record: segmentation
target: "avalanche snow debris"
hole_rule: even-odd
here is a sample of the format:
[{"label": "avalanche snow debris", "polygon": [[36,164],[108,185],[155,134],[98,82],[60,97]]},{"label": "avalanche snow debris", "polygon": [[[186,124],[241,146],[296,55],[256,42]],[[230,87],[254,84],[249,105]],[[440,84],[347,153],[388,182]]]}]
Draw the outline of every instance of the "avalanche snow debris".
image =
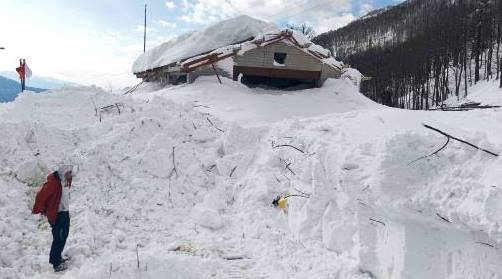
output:
[{"label": "avalanche snow debris", "polygon": [[[143,92],[132,98],[112,95],[93,87],[56,90],[44,95],[24,93],[11,104],[0,105],[0,133],[9,137],[0,137],[0,243],[0,274],[2,278],[54,278],[47,256],[51,238],[45,218],[29,214],[36,188],[30,186],[41,173],[58,165],[63,157],[70,156],[79,168],[72,191],[72,222],[66,252],[73,259],[72,267],[60,278],[228,278],[235,276],[258,278],[404,278],[408,275],[417,278],[487,278],[502,275],[501,257],[496,249],[502,241],[502,190],[492,187],[502,182],[502,158],[489,157],[463,145],[453,143],[438,156],[407,166],[408,162],[428,152],[442,137],[423,130],[419,123],[427,122],[488,148],[500,150],[502,116],[496,111],[476,111],[457,113],[404,111],[380,106],[364,98],[351,83],[343,80],[328,81],[326,87],[287,94],[270,91],[252,90],[230,81],[221,86],[202,78],[191,87],[175,87],[154,92]],[[119,102],[135,109],[111,115],[98,122],[91,99],[98,105]],[[288,215],[270,206],[271,200],[280,193],[295,193],[296,189],[310,194],[310,198],[290,198]],[[306,154],[291,148],[271,149],[271,141],[303,148]],[[173,146],[176,151],[176,166],[180,175],[170,177]],[[246,255],[246,259],[227,261],[221,255]],[[279,158],[292,164],[296,176],[285,169]],[[193,108],[194,99],[212,106]],[[207,120],[208,112],[212,121],[225,132],[217,131]],[[172,250],[181,245],[186,253]],[[229,178],[229,173],[236,166],[235,173]],[[452,222],[441,221],[439,215]]]}]

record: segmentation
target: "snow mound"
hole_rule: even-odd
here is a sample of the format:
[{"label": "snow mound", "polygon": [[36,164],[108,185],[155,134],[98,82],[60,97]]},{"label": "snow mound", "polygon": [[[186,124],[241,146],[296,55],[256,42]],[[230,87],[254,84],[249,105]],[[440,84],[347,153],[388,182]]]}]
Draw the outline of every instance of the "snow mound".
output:
[{"label": "snow mound", "polygon": [[355,86],[359,87],[360,84],[363,77],[363,76],[357,69],[351,68],[345,68],[343,71],[341,78],[343,79],[347,79],[353,82]]},{"label": "snow mound", "polygon": [[365,97],[351,81],[340,79],[328,79],[321,88],[289,91],[258,89],[251,89],[240,83],[223,78],[223,86],[218,83],[215,77],[201,77],[189,86],[181,86],[174,88],[170,88],[148,93],[135,94],[133,97],[147,101],[154,96],[159,96],[194,108],[204,113],[209,113],[227,121],[234,121],[243,126],[254,126],[286,120],[320,116],[332,113],[338,113],[362,110],[376,109],[382,106]]},{"label": "snow mound", "polygon": [[202,30],[184,34],[178,37],[147,51],[136,60],[133,65],[132,72],[137,73],[163,66],[176,62],[225,46],[235,44],[254,37],[265,32],[276,29],[275,25],[244,15],[216,23]]}]

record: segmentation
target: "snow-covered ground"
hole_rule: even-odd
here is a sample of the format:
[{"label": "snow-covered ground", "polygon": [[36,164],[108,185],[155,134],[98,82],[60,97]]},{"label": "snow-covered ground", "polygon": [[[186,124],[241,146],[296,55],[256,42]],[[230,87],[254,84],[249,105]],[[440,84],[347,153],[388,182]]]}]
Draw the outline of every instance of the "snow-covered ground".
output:
[{"label": "snow-covered ground", "polygon": [[185,85],[170,87],[162,90],[150,91],[150,87],[137,93],[132,97],[147,101],[155,96],[162,96],[179,104],[194,108],[201,112],[213,115],[223,120],[234,122],[244,126],[261,125],[282,120],[293,119],[299,119],[333,113],[340,113],[375,108],[380,106],[361,95],[350,81],[331,79],[321,88],[310,89],[298,91],[291,91],[269,90],[258,88],[251,89],[241,84],[228,79],[223,79],[223,86],[218,83],[216,77],[200,77],[195,86]]},{"label": "snow-covered ground", "polygon": [[[502,152],[501,109],[458,112],[396,110],[368,101],[348,80],[329,80],[323,88],[289,92],[250,89],[225,78],[220,86],[213,77],[199,78],[194,84],[150,91],[155,86],[148,86],[127,97],[108,94],[96,88],[73,88],[41,94],[23,93],[15,102],[0,105],[0,210],[0,278],[375,278],[502,278],[500,247],[502,240],[502,184],[501,159],[453,141],[436,156],[412,162],[440,147],[445,141],[444,137],[420,126],[425,123],[495,152]],[[29,214],[36,188],[50,169],[63,161],[79,166],[71,198],[72,223],[66,251],[73,259],[72,268],[62,275],[53,274],[47,260],[51,237],[45,219]],[[272,198],[281,193],[308,193],[310,198],[290,197],[288,215],[271,206]],[[502,91],[487,82],[485,93],[472,94],[471,99],[490,98],[490,105],[502,104]],[[114,109],[96,116],[94,108],[120,103],[121,113]]]}]

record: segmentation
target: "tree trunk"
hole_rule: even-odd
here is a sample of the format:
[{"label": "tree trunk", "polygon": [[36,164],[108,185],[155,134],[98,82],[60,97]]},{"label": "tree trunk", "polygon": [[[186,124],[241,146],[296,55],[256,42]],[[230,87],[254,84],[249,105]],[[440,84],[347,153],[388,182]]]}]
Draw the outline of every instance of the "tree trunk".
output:
[{"label": "tree trunk", "polygon": [[477,83],[480,79],[480,66],[481,46],[481,27],[478,27],[477,29],[475,51],[474,49],[475,61],[475,71],[474,76],[475,74],[474,82]]},{"label": "tree trunk", "polygon": [[[496,53],[497,69],[501,69],[500,68],[500,54],[499,56],[500,50],[501,28],[500,23],[497,27],[497,48]],[[500,71],[498,70],[496,72],[496,78],[499,79],[500,75]]]}]

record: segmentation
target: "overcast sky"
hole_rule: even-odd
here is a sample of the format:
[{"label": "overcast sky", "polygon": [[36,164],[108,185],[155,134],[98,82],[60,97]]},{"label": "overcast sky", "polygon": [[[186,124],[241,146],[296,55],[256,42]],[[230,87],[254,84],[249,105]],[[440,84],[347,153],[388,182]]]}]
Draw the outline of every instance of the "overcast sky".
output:
[{"label": "overcast sky", "polygon": [[19,58],[26,58],[28,63],[34,74],[52,77],[84,84],[96,84],[105,88],[126,86],[136,82],[131,72],[132,61],[143,52],[143,15],[144,3],[148,4],[148,29],[147,48],[155,46],[179,34],[196,29],[213,22],[241,14],[246,14],[282,25],[288,22],[309,23],[314,26],[318,33],[340,27],[371,10],[400,2],[403,0],[173,0],[169,1],[151,0],[130,0],[126,1],[110,0],[0,0],[0,47],[7,48],[0,51],[0,71],[13,70],[17,67]]}]

